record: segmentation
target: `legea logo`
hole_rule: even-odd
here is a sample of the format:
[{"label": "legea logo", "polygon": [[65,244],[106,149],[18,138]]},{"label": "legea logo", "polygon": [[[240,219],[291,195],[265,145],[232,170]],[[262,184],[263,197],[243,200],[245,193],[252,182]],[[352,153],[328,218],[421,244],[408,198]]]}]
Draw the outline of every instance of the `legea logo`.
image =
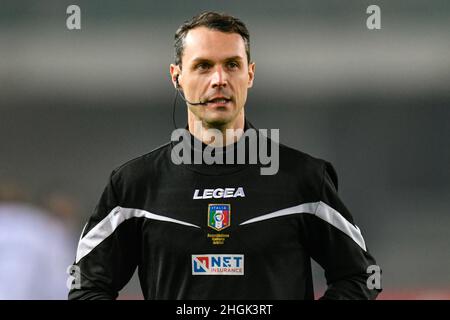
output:
[{"label": "legea logo", "polygon": [[244,275],[244,255],[238,254],[206,254],[204,255],[192,255],[192,275]]},{"label": "legea logo", "polygon": [[195,189],[193,197],[194,201],[196,199],[226,198],[230,198],[245,197],[245,195],[243,187],[238,187],[237,189],[233,188],[229,188],[221,189],[223,188],[211,189],[204,189],[202,193],[200,189]]}]

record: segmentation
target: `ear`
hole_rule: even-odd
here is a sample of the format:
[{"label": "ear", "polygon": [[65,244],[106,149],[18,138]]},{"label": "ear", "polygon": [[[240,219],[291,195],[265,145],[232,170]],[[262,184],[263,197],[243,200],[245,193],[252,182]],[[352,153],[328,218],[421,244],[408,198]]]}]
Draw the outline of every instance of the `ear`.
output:
[{"label": "ear", "polygon": [[253,62],[249,64],[248,69],[248,74],[249,78],[248,83],[248,88],[251,88],[253,86],[253,82],[255,73],[255,63]]},{"label": "ear", "polygon": [[[179,65],[170,64],[170,72],[171,80],[175,88],[177,88],[176,80],[177,76],[181,76],[181,69],[179,66]],[[178,79],[179,84],[181,80],[180,78],[179,78]]]}]

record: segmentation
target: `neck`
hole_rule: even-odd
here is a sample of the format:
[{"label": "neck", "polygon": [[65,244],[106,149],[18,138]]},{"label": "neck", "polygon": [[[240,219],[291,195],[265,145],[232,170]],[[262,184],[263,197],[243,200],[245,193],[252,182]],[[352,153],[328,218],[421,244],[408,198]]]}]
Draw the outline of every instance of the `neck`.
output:
[{"label": "neck", "polygon": [[244,111],[243,109],[234,120],[226,123],[210,123],[195,116],[192,112],[188,111],[188,127],[191,134],[204,143],[215,147],[219,147],[228,145],[234,143],[243,135],[245,120]]}]

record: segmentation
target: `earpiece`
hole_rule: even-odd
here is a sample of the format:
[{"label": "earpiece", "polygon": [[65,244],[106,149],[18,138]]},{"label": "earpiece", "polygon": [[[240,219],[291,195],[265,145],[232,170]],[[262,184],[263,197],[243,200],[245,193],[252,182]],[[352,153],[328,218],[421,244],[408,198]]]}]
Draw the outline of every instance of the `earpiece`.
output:
[{"label": "earpiece", "polygon": [[175,79],[176,88],[176,92],[173,104],[172,119],[174,126],[175,129],[177,129],[175,118],[175,111],[176,103],[178,95],[179,94],[182,99],[187,103],[194,106],[197,105],[207,105],[207,101],[191,102],[187,101],[182,93],[182,89],[179,83],[178,76],[179,78],[179,74],[176,74]]}]

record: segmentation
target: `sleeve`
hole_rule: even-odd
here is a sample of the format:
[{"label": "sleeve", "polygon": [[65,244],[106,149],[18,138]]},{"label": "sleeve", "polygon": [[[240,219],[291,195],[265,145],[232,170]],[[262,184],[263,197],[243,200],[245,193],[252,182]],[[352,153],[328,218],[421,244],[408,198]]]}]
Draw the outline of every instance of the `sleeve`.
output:
[{"label": "sleeve", "polygon": [[138,234],[136,219],[129,219],[123,216],[114,185],[114,170],[93,214],[89,219],[81,235],[77,250],[75,262],[71,269],[71,275],[73,279],[69,293],[69,300],[101,299],[106,300],[116,299],[119,292],[131,278],[138,263]]},{"label": "sleeve", "polygon": [[382,289],[371,289],[368,283],[369,276],[368,267],[376,265],[376,261],[368,251],[359,228],[354,224],[352,216],[339,197],[337,190],[338,186],[337,175],[333,167],[328,161],[324,165],[320,200],[313,215],[306,215],[304,225],[305,242],[312,258],[324,268],[328,288],[320,299],[364,299],[375,299]]}]

